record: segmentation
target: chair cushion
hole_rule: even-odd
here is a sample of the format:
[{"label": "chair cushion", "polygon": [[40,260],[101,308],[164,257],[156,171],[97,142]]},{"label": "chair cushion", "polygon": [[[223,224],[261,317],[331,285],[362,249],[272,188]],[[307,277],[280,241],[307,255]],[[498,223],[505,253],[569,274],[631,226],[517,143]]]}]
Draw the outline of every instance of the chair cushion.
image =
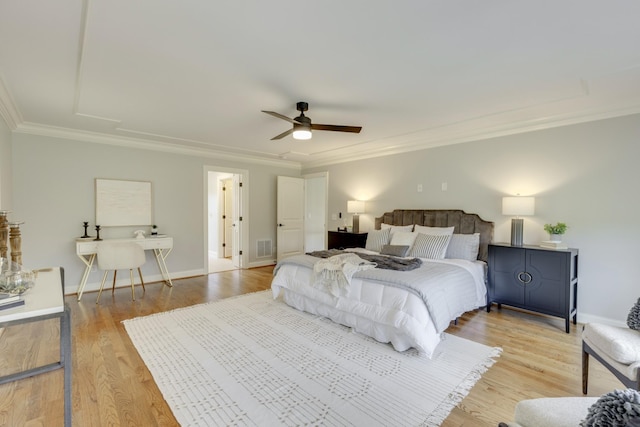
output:
[{"label": "chair cushion", "polygon": [[582,335],[583,339],[586,338],[612,359],[620,363],[628,365],[640,361],[640,332],[632,329],[595,323],[590,323],[585,325]]},{"label": "chair cushion", "polygon": [[524,427],[574,427],[579,426],[581,421],[587,416],[588,408],[595,403],[598,399],[597,397],[566,397],[562,398],[546,398],[532,399],[521,401],[516,405],[514,418],[516,422]]}]

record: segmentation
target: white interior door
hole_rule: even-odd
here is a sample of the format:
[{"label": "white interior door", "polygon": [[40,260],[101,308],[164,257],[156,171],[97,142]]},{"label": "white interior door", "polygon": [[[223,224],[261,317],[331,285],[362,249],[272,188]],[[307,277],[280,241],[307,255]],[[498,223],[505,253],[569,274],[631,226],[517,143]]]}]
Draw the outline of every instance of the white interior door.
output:
[{"label": "white interior door", "polygon": [[304,206],[305,202],[304,193],[304,179],[291,177],[278,176],[277,187],[277,259],[279,260],[292,255],[304,253]]},{"label": "white interior door", "polygon": [[326,172],[307,175],[304,176],[305,182],[304,194],[305,200],[305,217],[304,228],[305,230],[304,243],[305,252],[309,252],[326,249],[327,247],[327,201],[328,197],[327,190],[328,176]]},{"label": "white interior door", "polygon": [[232,258],[233,265],[238,268],[242,268],[240,252],[242,238],[243,228],[241,223],[244,219],[242,209],[242,205],[241,201],[243,197],[242,193],[243,189],[241,178],[237,173],[232,176],[232,188],[233,188],[231,200],[232,212],[232,225],[231,230]]},{"label": "white interior door", "polygon": [[234,198],[233,196],[235,191],[234,183],[232,179],[226,179],[222,181],[224,190],[223,193],[224,206],[223,211],[223,222],[224,232],[223,257],[228,258],[232,257],[234,245],[234,206],[233,202]]}]

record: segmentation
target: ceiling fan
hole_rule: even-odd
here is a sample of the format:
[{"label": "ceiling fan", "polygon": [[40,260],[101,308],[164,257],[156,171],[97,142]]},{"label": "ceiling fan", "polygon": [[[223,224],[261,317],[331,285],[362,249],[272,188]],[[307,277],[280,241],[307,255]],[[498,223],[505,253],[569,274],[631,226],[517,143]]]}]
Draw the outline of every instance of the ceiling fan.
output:
[{"label": "ceiling fan", "polygon": [[308,102],[298,102],[296,105],[296,109],[300,111],[300,115],[292,119],[276,112],[261,110],[265,113],[289,122],[293,124],[292,128],[270,139],[275,140],[280,139],[292,133],[294,139],[303,140],[311,139],[312,134],[311,130],[318,130],[344,132],[359,133],[363,127],[357,126],[327,125],[328,124],[312,124],[311,119],[303,114],[308,110]]}]

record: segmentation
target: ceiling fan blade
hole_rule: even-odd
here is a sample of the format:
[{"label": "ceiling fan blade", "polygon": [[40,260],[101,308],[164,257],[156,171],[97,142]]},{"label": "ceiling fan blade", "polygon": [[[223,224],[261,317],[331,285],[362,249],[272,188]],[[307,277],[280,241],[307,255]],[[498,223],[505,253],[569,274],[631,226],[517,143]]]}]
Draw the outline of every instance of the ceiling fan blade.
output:
[{"label": "ceiling fan blade", "polygon": [[281,119],[293,124],[299,123],[298,122],[277,112],[261,110],[261,111],[265,113]]},{"label": "ceiling fan blade", "polygon": [[277,140],[285,137],[292,133],[293,133],[294,129],[292,128],[270,139],[273,140]]},{"label": "ceiling fan blade", "polygon": [[344,126],[338,125],[316,124],[311,124],[311,129],[315,130],[334,131],[343,132],[360,133],[362,127],[358,126]]}]

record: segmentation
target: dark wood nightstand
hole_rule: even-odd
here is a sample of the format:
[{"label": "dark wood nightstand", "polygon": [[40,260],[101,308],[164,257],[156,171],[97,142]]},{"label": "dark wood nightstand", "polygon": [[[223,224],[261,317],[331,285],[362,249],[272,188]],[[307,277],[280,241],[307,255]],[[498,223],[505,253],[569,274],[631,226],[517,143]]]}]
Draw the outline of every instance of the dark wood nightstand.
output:
[{"label": "dark wood nightstand", "polygon": [[368,233],[356,233],[332,231],[328,231],[328,249],[339,249],[360,247],[363,248],[365,247]]},{"label": "dark wood nightstand", "polygon": [[571,318],[576,325],[577,319],[578,249],[548,249],[536,246],[512,246],[508,244],[497,243],[489,245],[488,251],[489,277],[487,301],[487,311],[490,311],[492,303],[497,303],[499,308],[503,304],[512,306],[565,319],[565,330],[569,334]]}]

